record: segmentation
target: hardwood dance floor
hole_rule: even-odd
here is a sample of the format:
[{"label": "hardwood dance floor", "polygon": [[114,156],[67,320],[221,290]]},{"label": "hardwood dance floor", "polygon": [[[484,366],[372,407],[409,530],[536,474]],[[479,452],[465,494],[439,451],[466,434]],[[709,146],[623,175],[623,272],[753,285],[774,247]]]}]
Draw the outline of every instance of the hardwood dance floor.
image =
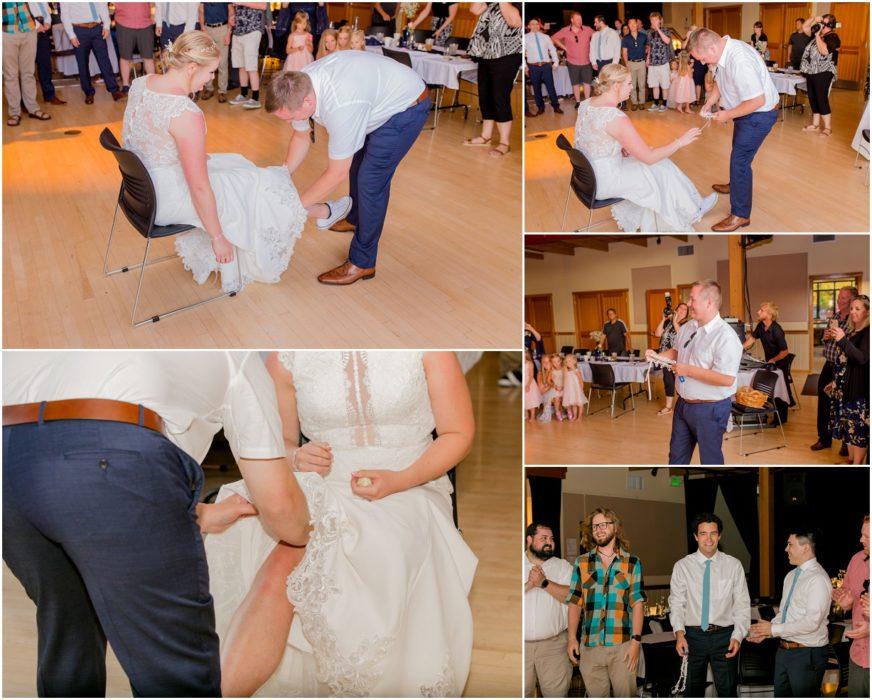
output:
[{"label": "hardwood dance floor", "polygon": [[[522,526],[521,501],[520,390],[497,386],[497,357],[493,352],[486,355],[468,374],[477,428],[476,440],[472,450],[457,470],[459,526],[466,541],[480,559],[470,597],[474,622],[472,666],[464,695],[471,697],[513,697],[521,694],[521,606],[520,563],[521,539],[517,536]],[[18,581],[4,564],[3,569],[3,697],[35,696],[36,652],[35,608]],[[131,693],[126,677],[110,649],[107,695],[129,697]],[[220,479],[210,470],[205,490],[238,478],[238,473],[228,472]]]},{"label": "hardwood dance floor", "polygon": [[[800,131],[810,120],[807,107],[804,114],[786,109],[785,121],[776,123],[754,160],[754,196],[751,225],[741,231],[782,232],[869,231],[869,190],[866,180],[867,159],[860,157],[860,168],[854,167],[856,153],[850,146],[864,107],[863,92],[836,89],[830,94],[833,113],[833,135],[828,138]],[[526,217],[525,230],[529,232],[560,232],[570,172],[568,158],[554,145],[558,134],[563,133],[572,142],[576,113],[572,100],[562,100],[563,115],[555,115],[548,104],[544,115],[526,121],[525,139]],[[728,182],[732,128],[712,123],[693,144],[672,155],[673,162],[684,171],[703,196],[712,193],[711,184]],[[705,121],[694,115],[683,115],[670,108],[666,113],[627,112],[641,136],[651,147],[666,144],[694,126],[701,127]],[[564,231],[571,231],[587,225],[589,212],[575,197],[571,197]],[[729,195],[721,195],[717,204],[694,228],[702,233],[729,214]],[[593,220],[596,232],[619,231],[608,207],[594,211]]]},{"label": "hardwood dance floor", "polygon": [[[289,267],[278,285],[252,284],[241,294],[134,330],[129,324],[137,271],[105,279],[102,262],[120,180],[113,156],[99,147],[98,135],[106,125],[119,137],[125,102],[114,103],[100,84],[94,106],[85,106],[79,86],[65,86],[58,92],[68,105],[47,107],[54,119],[44,122],[24,118],[20,127],[3,127],[3,326],[5,347],[447,347],[498,348],[516,345],[520,324],[521,141],[519,123],[513,131],[512,151],[503,158],[490,157],[486,149],[462,147],[463,138],[479,133],[474,110],[465,122],[462,110],[441,113],[437,130],[423,132],[394,177],[389,212],[380,245],[377,278],[343,288],[321,286],[315,277],[346,259],[350,235],[320,230],[307,222]],[[247,111],[212,100],[200,103],[208,123],[207,149],[211,152],[239,152],[260,166],[282,163],[289,139],[289,127],[263,110]],[[199,289],[177,260],[148,268],[142,316],[215,294],[212,280]],[[115,265],[141,261],[145,241],[124,221],[113,242]],[[293,179],[299,188],[310,184],[326,165],[326,132],[317,128],[317,142]],[[152,256],[156,257],[172,244],[163,241]],[[348,192],[344,183],[333,196]]]}]

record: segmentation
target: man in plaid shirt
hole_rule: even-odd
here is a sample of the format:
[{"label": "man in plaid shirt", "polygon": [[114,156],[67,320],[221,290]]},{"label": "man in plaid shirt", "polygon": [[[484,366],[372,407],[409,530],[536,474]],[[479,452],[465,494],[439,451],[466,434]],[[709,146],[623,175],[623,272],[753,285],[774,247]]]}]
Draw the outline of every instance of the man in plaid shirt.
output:
[{"label": "man in plaid shirt", "polygon": [[[567,651],[573,664],[579,664],[588,697],[631,697],[637,694],[636,671],[640,654],[645,598],[641,562],[639,558],[629,554],[627,541],[623,537],[620,518],[611,510],[598,507],[586,517],[582,525],[582,548],[587,551],[576,559],[566,602],[569,606],[569,619]],[[578,639],[578,625],[583,616],[580,647]]]},{"label": "man in plaid shirt", "polygon": [[[826,361],[819,376],[818,387],[817,422],[818,441],[809,448],[814,451],[830,448],[832,443],[832,432],[829,426],[831,401],[829,396],[822,390],[834,379],[833,369],[836,359],[840,351],[837,344],[832,338],[829,323],[823,334],[824,346],[823,353]],[[859,294],[857,287],[846,286],[839,289],[836,302],[837,310],[830,322],[836,321],[841,328],[847,332],[848,314],[851,303]],[[847,456],[847,445],[843,444],[840,455]]]}]

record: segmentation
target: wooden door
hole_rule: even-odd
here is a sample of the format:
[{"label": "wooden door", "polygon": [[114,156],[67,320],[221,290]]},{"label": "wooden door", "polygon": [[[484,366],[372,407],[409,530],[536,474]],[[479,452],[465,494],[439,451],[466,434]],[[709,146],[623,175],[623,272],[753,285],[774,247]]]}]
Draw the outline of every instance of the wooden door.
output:
[{"label": "wooden door", "polygon": [[623,320],[629,330],[630,326],[629,311],[628,290],[610,290],[583,292],[573,292],[573,299],[576,339],[576,347],[582,348],[593,349],[595,344],[590,337],[590,332],[596,330],[601,331],[607,319],[607,308],[614,308],[617,312],[619,319]]},{"label": "wooden door", "polygon": [[742,18],[742,5],[729,6],[712,8],[705,8],[705,26],[719,34],[723,35],[728,34],[731,38],[740,39],[746,42],[750,37],[741,37]]},{"label": "wooden door", "polygon": [[653,334],[663,317],[663,311],[665,307],[665,293],[670,292],[672,299],[672,304],[673,310],[679,303],[678,291],[675,289],[648,289],[646,293],[647,327],[648,337],[646,342],[648,347],[659,348],[659,343]]},{"label": "wooden door", "polygon": [[629,331],[630,326],[629,313],[628,290],[610,290],[601,292],[601,304],[603,323],[607,320],[607,309],[614,308],[617,313],[617,318],[623,321]]},{"label": "wooden door", "polygon": [[543,294],[541,295],[529,295],[525,297],[525,321],[530,324],[540,333],[546,353],[556,353],[556,344],[552,298],[552,294]]},{"label": "wooden door", "polygon": [[[789,39],[790,34],[785,35],[785,8],[784,3],[760,3],[759,19],[763,24],[763,30],[768,38],[768,45],[771,60],[783,66],[785,55],[784,47]],[[749,38],[742,37],[745,42]]]},{"label": "wooden door", "polygon": [[869,20],[869,2],[833,2],[830,11],[834,15],[841,26],[836,30],[842,42],[839,51],[837,71],[839,86],[850,87],[859,89],[865,79],[868,60],[869,34],[868,24]]}]

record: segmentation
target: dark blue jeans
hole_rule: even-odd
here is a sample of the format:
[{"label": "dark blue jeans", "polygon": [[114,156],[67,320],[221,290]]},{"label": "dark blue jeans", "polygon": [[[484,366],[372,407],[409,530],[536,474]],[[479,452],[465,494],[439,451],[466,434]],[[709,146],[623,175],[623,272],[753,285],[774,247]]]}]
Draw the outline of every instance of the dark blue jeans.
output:
[{"label": "dark blue jeans", "polygon": [[363,146],[353,157],[349,175],[349,193],[354,202],[346,220],[356,227],[349,251],[349,260],[359,268],[375,268],[379,240],[383,229],[389,201],[391,180],[399,164],[416,140],[427,120],[431,104],[429,96],[424,101],[393,116],[384,124],[367,136]]},{"label": "dark blue jeans", "polygon": [[730,160],[730,191],[731,215],[750,219],[752,205],[752,162],[757,152],[777,120],[777,110],[771,110],[766,112],[757,112],[735,119]]},{"label": "dark blue jeans", "polygon": [[827,647],[806,647],[808,648],[786,649],[779,648],[776,654],[774,669],[774,685],[775,697],[821,697],[821,685],[826,668],[827,660]]},{"label": "dark blue jeans", "polygon": [[731,410],[732,402],[730,398],[710,403],[691,404],[679,397],[675,407],[669,453],[669,464],[674,465],[689,464],[696,446],[699,446],[700,464],[710,464],[719,465],[724,464],[722,442]]},{"label": "dark blue jeans", "polygon": [[38,653],[37,688],[40,696],[105,696],[105,643],[109,640],[137,696],[221,696],[219,652],[205,552],[194,514],[204,476],[197,462],[158,433],[136,425],[90,420],[71,420],[3,427],[3,559],[37,606]]},{"label": "dark blue jeans", "polygon": [[689,649],[688,664],[688,674],[685,697],[705,697],[707,668],[710,663],[718,698],[737,698],[738,668],[738,655],[728,659],[724,656],[728,652],[733,626],[724,629],[713,632],[703,632],[700,627],[688,627],[685,631]]},{"label": "dark blue jeans", "polygon": [[73,27],[75,35],[80,43],[75,49],[75,55],[78,69],[81,88],[86,95],[92,95],[96,92],[91,83],[89,60],[91,50],[94,53],[108,92],[115,93],[118,89],[111,63],[106,42],[102,36],[102,25],[91,27]]},{"label": "dark blue jeans", "polygon": [[44,101],[48,101],[55,97],[55,90],[52,80],[51,47],[51,32],[47,32],[37,33],[37,43],[36,64],[39,80]]},{"label": "dark blue jeans", "polygon": [[529,75],[536,105],[540,113],[544,108],[545,104],[542,92],[542,86],[544,85],[547,91],[552,107],[557,108],[560,106],[554,82],[552,66],[550,63],[537,66],[529,65]]}]

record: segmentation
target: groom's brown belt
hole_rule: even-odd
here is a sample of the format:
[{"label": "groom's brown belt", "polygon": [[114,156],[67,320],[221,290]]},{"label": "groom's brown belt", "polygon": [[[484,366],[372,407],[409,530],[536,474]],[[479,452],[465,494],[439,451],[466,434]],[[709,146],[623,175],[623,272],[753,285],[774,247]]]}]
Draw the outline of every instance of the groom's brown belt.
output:
[{"label": "groom's brown belt", "polygon": [[686,403],[692,404],[715,403],[719,402],[721,400],[694,399],[690,399],[683,397],[679,395],[679,398]]},{"label": "groom's brown belt", "polygon": [[782,649],[788,650],[802,648],[807,648],[807,645],[801,644],[802,643],[780,640],[779,645]]},{"label": "groom's brown belt", "polygon": [[425,87],[424,91],[419,96],[412,104],[411,107],[414,107],[423,102],[429,95],[429,89]]},{"label": "groom's brown belt", "polygon": [[140,405],[108,399],[70,399],[46,402],[3,406],[3,427],[40,422],[40,411],[42,411],[41,420],[46,421],[71,420],[94,420],[119,422],[142,426],[158,432],[162,432],[163,420],[157,413]]}]

